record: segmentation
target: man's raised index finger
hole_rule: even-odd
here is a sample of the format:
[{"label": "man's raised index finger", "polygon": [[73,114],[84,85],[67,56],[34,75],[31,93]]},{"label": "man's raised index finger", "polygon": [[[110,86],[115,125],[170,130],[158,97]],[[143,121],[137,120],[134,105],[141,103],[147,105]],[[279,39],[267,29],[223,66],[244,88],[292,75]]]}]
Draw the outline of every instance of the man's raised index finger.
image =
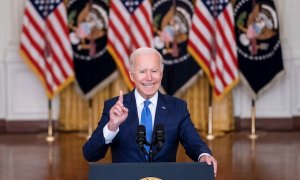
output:
[{"label": "man's raised index finger", "polygon": [[123,91],[121,89],[119,99],[118,100],[123,103]]}]

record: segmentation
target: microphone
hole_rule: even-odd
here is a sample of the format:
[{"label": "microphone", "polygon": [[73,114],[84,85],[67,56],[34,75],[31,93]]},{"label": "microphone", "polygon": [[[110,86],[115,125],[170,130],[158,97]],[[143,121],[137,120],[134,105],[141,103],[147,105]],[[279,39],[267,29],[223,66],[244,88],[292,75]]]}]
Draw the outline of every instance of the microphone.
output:
[{"label": "microphone", "polygon": [[157,152],[161,150],[162,147],[164,142],[165,142],[165,133],[163,125],[159,124],[157,126],[156,124],[155,131],[155,143],[157,146],[156,148]]},{"label": "microphone", "polygon": [[136,138],[136,142],[139,146],[143,153],[147,156],[149,156],[149,155],[144,146],[145,143],[145,145],[149,145],[149,144],[146,140],[146,133],[145,126],[141,125],[140,125],[138,126],[137,127],[137,131],[136,136],[137,134]]},{"label": "microphone", "polygon": [[136,142],[139,146],[140,148],[144,148],[144,144],[146,143],[146,133],[145,126],[141,125],[140,125],[138,126],[137,127]]}]

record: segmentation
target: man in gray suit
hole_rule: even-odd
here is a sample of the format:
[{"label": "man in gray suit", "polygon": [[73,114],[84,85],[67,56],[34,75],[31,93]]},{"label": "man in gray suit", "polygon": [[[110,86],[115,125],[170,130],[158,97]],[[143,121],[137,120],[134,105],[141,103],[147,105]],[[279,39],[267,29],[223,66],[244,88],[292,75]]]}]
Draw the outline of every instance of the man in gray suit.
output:
[{"label": "man in gray suit", "polygon": [[105,101],[102,116],[97,128],[87,142],[83,145],[83,152],[84,156],[87,161],[96,161],[104,157],[109,147],[111,147],[112,157],[112,162],[148,162],[147,157],[136,142],[136,137],[137,127],[143,122],[143,109],[145,100],[149,101],[150,116],[152,121],[152,128],[159,124],[164,127],[165,135],[165,141],[161,149],[153,158],[153,162],[175,162],[179,141],[186,150],[186,154],[195,162],[206,162],[210,165],[213,163],[215,174],[217,170],[217,162],[211,154],[211,152],[207,145],[202,141],[191,120],[186,102],[175,97],[162,94],[158,91],[163,75],[163,61],[162,57],[158,51],[154,49],[145,47],[135,50],[130,57],[130,78],[135,84],[135,89],[129,93],[124,95],[120,90],[120,96]]}]

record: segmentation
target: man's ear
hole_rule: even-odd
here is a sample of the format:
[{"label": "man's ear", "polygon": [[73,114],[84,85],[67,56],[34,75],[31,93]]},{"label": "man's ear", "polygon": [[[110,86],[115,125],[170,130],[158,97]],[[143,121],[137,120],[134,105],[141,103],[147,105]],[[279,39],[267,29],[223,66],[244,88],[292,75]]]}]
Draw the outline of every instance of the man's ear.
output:
[{"label": "man's ear", "polygon": [[133,74],[130,70],[129,73],[129,75],[132,82],[134,82],[133,78]]}]

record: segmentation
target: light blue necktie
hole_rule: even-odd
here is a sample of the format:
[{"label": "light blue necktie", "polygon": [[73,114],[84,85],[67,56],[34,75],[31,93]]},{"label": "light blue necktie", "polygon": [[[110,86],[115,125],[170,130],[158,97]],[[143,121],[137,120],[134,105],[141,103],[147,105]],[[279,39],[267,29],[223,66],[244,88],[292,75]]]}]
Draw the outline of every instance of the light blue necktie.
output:
[{"label": "light blue necktie", "polygon": [[[141,124],[145,126],[146,132],[146,138],[147,142],[151,143],[152,135],[152,119],[151,112],[149,108],[150,107],[148,107],[151,102],[149,100],[145,100],[144,103],[144,107],[142,111],[141,118]],[[146,149],[148,153],[150,148],[150,147],[145,145],[145,149]]]}]

